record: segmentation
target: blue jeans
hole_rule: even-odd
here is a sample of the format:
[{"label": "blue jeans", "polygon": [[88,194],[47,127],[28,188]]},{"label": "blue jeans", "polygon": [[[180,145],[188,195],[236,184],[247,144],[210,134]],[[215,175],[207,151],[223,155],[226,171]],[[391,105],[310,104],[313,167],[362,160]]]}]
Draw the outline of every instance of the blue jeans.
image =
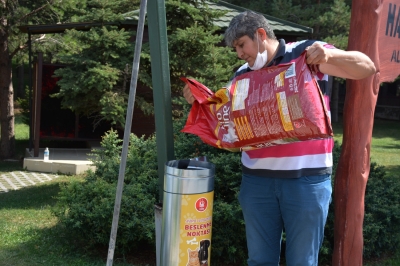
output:
[{"label": "blue jeans", "polygon": [[239,197],[240,204],[242,208],[245,222],[248,251],[248,266],[279,266],[282,234],[284,228],[286,235],[286,265],[291,266],[297,265],[301,266],[318,265],[318,253],[323,241],[324,229],[328,213],[332,190],[330,175],[310,176],[290,179],[278,178],[267,178],[243,174]]}]

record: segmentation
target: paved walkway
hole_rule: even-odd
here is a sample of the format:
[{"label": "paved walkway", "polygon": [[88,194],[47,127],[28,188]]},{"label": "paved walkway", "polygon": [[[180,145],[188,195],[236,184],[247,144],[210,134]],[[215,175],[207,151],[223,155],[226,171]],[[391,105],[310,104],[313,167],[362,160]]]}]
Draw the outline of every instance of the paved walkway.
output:
[{"label": "paved walkway", "polygon": [[56,178],[58,178],[58,174],[43,173],[35,172],[16,171],[12,172],[4,173],[0,175],[0,193],[7,192],[11,190],[17,190],[24,187],[32,186],[36,184],[50,181]]}]

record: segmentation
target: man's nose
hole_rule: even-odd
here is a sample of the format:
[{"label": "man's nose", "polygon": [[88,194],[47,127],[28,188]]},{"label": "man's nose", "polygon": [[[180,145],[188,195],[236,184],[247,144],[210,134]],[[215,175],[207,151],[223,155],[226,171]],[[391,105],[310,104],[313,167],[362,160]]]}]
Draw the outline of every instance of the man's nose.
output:
[{"label": "man's nose", "polygon": [[242,49],[238,48],[236,48],[237,58],[238,56],[238,58],[243,60],[243,54]]}]

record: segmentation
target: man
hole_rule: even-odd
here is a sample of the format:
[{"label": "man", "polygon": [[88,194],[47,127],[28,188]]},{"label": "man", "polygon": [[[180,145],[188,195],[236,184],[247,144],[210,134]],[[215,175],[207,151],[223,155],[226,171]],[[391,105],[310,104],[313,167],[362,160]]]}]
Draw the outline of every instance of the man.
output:
[{"label": "man", "polygon": [[[254,266],[279,265],[282,230],[286,232],[286,259],[287,265],[317,265],[319,250],[322,244],[325,226],[332,190],[331,183],[333,138],[305,141],[242,152],[242,180],[239,197],[245,221],[248,252],[248,266]],[[246,11],[233,18],[225,34],[225,43],[236,50],[238,57],[247,62],[235,72],[235,76],[265,67],[291,62],[306,51],[307,62],[313,69],[322,89],[327,81],[329,75],[351,79],[363,79],[375,73],[375,66],[368,56],[358,51],[343,51],[323,42],[312,40],[290,43],[286,44],[284,40],[277,40],[265,17],[252,11]],[[194,97],[186,85],[183,92],[188,103],[193,103]]]}]

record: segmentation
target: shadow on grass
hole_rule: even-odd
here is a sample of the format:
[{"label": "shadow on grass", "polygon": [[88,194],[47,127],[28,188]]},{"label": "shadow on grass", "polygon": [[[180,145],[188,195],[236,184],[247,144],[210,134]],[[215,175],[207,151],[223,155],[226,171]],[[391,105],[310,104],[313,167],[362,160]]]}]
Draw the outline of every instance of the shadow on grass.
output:
[{"label": "shadow on grass", "polygon": [[400,150],[400,144],[389,144],[385,145],[375,145],[376,148],[385,149],[385,150],[389,150],[393,149],[394,150]]},{"label": "shadow on grass", "polygon": [[18,161],[20,160],[16,161],[0,161],[0,173],[3,172],[18,171],[22,171],[23,169],[23,165],[22,161]]},{"label": "shadow on grass", "polygon": [[105,264],[105,260],[93,257],[77,247],[72,239],[70,234],[60,226],[58,225],[53,227],[41,229],[37,228],[30,228],[23,231],[24,239],[29,238],[29,240],[15,245],[8,245],[0,249],[0,261],[2,261],[2,265],[36,266],[37,265],[57,265],[92,266],[103,265]]},{"label": "shadow on grass", "polygon": [[[58,224],[49,227],[48,218],[50,209],[56,202],[55,198],[60,190],[60,183],[65,182],[62,180],[54,180],[50,182],[29,187],[19,189],[0,194],[0,212],[8,218],[0,223],[1,227],[0,235],[4,236],[0,242],[0,265],[16,265],[20,266],[37,265],[85,265],[89,266],[104,265],[104,260],[91,258],[87,255],[75,245],[72,235]],[[13,210],[20,209],[24,211],[24,215]],[[40,217],[34,216],[41,214],[45,216]],[[28,210],[30,215],[25,215]],[[12,223],[15,219],[16,223]]]},{"label": "shadow on grass", "polygon": [[392,177],[396,177],[400,179],[400,165],[387,165],[389,166],[385,166],[385,168],[384,168],[387,173],[387,175]]},{"label": "shadow on grass", "polygon": [[22,188],[18,190],[11,190],[8,192],[0,194],[0,209],[8,209],[19,208],[28,209],[26,208],[40,209],[44,206],[50,205],[51,206],[55,204],[56,202],[55,198],[60,190],[60,183],[49,183],[51,182],[33,186]]},{"label": "shadow on grass", "polygon": [[[67,181],[69,177],[65,177],[64,181],[61,176],[60,178],[47,183],[25,188],[18,190],[0,194],[0,209],[1,213],[8,217],[8,221],[0,222],[0,236],[2,236],[2,240],[0,240],[0,265],[21,266],[52,265],[90,266],[105,265],[108,252],[108,247],[92,248],[86,249],[85,240],[80,236],[73,233],[55,220],[49,226],[47,222],[47,218],[37,217],[33,215],[19,216],[14,211],[15,209],[32,210],[32,214],[37,213],[43,213],[44,217],[48,216],[52,217],[49,213],[51,208],[56,202],[55,198],[60,190],[60,184]],[[113,265],[120,266],[128,265],[141,266],[155,266],[150,262],[155,261],[155,248],[141,246],[142,250],[126,255],[120,255],[115,252]],[[12,221],[16,220],[19,224],[22,218],[21,226],[15,227]],[[111,220],[110,223],[110,228],[106,230],[111,230]]]},{"label": "shadow on grass", "polygon": [[[24,235],[31,238],[27,241],[16,245],[1,248],[0,253],[0,257],[1,265],[20,266],[38,266],[46,265],[69,266],[105,266],[107,257],[107,249],[102,249],[102,254],[98,251],[94,250],[89,251],[81,248],[78,240],[74,239],[72,235],[59,225],[50,228],[40,229],[34,228],[24,231]],[[156,266],[148,261],[155,261],[155,257],[151,258],[147,258],[146,262],[142,263],[137,259],[130,256],[122,256],[114,255],[113,265],[118,266]],[[141,255],[154,256],[144,251]]]},{"label": "shadow on grass", "polygon": [[24,158],[25,156],[25,152],[29,147],[29,140],[24,140],[26,139],[20,140],[16,139],[15,142],[15,159],[19,159],[20,160]]},{"label": "shadow on grass", "polygon": [[381,119],[376,119],[374,120],[373,133],[373,137],[376,138],[384,138],[388,137],[392,138],[396,140],[400,140],[400,122],[398,121],[387,120]]}]

